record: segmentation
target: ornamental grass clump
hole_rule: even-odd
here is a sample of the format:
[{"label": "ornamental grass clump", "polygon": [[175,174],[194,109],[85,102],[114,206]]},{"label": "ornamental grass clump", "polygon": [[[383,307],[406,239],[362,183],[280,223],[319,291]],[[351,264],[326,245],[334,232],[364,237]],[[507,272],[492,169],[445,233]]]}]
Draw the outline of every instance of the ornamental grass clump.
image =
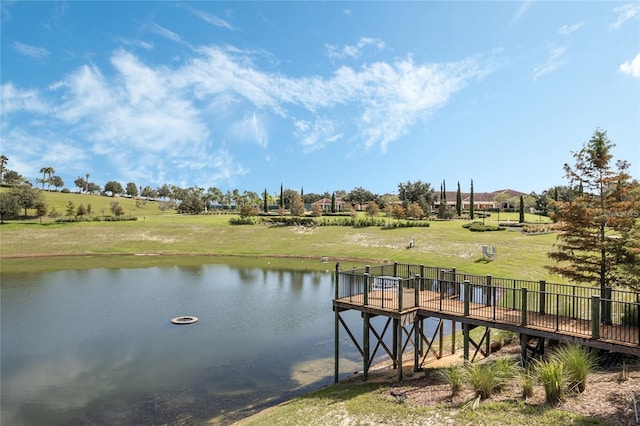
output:
[{"label": "ornamental grass clump", "polygon": [[534,361],[534,372],[538,379],[542,384],[544,389],[546,402],[550,404],[558,404],[564,397],[564,384],[565,380],[563,364],[556,358],[550,358],[552,359],[544,360]]},{"label": "ornamental grass clump", "polygon": [[500,391],[516,374],[517,370],[517,364],[512,360],[508,358],[501,358],[493,362],[484,364],[472,363],[465,365],[465,377],[467,382],[474,391],[482,400],[489,398],[495,393]]},{"label": "ornamental grass clump", "polygon": [[565,346],[561,346],[556,352],[553,357],[557,359],[557,361],[563,365],[566,373],[567,381],[567,385],[570,391],[576,391],[581,394],[585,390],[588,376],[593,372],[597,365],[597,357],[594,353],[583,347],[575,344],[570,344]]},{"label": "ornamental grass clump", "polygon": [[438,370],[438,375],[448,383],[450,387],[451,391],[451,396],[456,396],[463,389],[464,381],[464,371],[462,367],[458,366],[449,366],[449,367]]}]

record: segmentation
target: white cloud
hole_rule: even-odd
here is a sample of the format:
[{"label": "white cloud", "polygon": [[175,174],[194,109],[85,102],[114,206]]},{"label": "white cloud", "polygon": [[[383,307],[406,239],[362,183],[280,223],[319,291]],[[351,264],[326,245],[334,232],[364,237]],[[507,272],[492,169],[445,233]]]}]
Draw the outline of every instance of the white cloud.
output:
[{"label": "white cloud", "polygon": [[[356,142],[358,150],[378,147],[383,152],[417,122],[426,119],[473,79],[480,78],[491,70],[490,62],[474,57],[457,62],[438,64],[415,64],[411,58],[389,62],[378,62],[356,68],[340,66],[329,77],[312,76],[292,77],[262,70],[254,63],[257,57],[264,58],[263,53],[227,47],[210,46],[193,51],[192,57],[178,65],[152,66],[133,53],[120,49],[112,53],[111,64],[116,73],[86,64],[50,87],[50,103],[57,106],[47,126],[70,127],[57,142],[104,158],[122,179],[160,183],[187,181],[207,185],[217,181],[232,183],[236,177],[250,172],[234,158],[235,150],[244,149],[233,142],[250,141],[265,150],[265,156],[272,157],[268,149],[270,121],[277,120],[288,125],[302,152],[307,153],[324,148],[329,144]],[[12,110],[26,110],[38,114],[46,114],[46,106],[35,92],[20,92],[10,85],[5,85],[2,90],[10,94],[2,99]],[[362,39],[356,47],[374,46],[382,49],[383,43],[373,39]]]},{"label": "white cloud", "polygon": [[640,78],[640,53],[635,58],[620,65],[620,71],[633,77]]},{"label": "white cloud", "polygon": [[176,42],[181,42],[181,40],[180,36],[176,33],[172,31],[157,24],[152,24],[151,29],[153,32],[169,40]]},{"label": "white cloud", "polygon": [[532,78],[534,81],[543,76],[551,73],[555,71],[565,64],[567,60],[563,57],[567,49],[565,47],[549,46],[549,56],[546,62],[535,67],[534,68],[532,74]]},{"label": "white cloud", "polygon": [[576,23],[578,24],[568,25],[564,25],[558,29],[558,34],[561,35],[568,35],[578,30],[584,26],[584,23]]},{"label": "white cloud", "polygon": [[230,30],[234,30],[235,29],[231,24],[224,20],[214,15],[204,12],[192,9],[193,8],[188,8],[188,10],[199,18],[208,23],[212,25]]},{"label": "white cloud", "polygon": [[510,26],[514,25],[523,18],[533,4],[533,0],[527,0],[523,2],[522,2],[515,13],[510,22]]},{"label": "white cloud", "polygon": [[42,99],[38,91],[34,90],[22,90],[16,87],[10,82],[1,85],[1,95],[0,104],[3,117],[11,113],[23,111],[42,114],[50,110],[50,108],[46,101]]},{"label": "white cloud", "polygon": [[294,135],[302,146],[305,153],[309,153],[322,148],[328,144],[340,140],[344,135],[340,133],[336,133],[335,123],[325,117],[320,117],[311,122],[303,120],[295,120],[293,124],[295,128]]},{"label": "white cloud", "polygon": [[13,43],[13,47],[19,54],[40,60],[45,60],[49,57],[50,53],[47,49],[26,44],[17,41]]},{"label": "white cloud", "polygon": [[348,58],[355,59],[359,58],[363,53],[363,49],[368,46],[373,46],[376,51],[382,51],[386,45],[382,40],[370,38],[361,38],[356,45],[345,45],[341,47],[329,44],[325,45],[329,58],[334,59],[344,59]]},{"label": "white cloud", "polygon": [[610,24],[609,27],[610,30],[616,30],[629,21],[637,17],[640,13],[640,3],[629,3],[622,6],[618,6],[612,10],[618,15],[616,21]]}]

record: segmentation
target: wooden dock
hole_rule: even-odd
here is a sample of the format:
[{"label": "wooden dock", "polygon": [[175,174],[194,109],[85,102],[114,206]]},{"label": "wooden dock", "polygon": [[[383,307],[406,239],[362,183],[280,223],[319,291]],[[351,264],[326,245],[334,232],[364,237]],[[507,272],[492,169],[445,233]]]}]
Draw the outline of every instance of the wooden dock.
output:
[{"label": "wooden dock", "polygon": [[[522,360],[526,361],[531,356],[543,353],[545,340],[574,342],[581,345],[608,351],[640,356],[640,294],[629,291],[510,279],[464,274],[453,269],[420,266],[395,264],[343,271],[336,264],[336,291],[332,306],[335,312],[336,354],[335,380],[338,381],[339,335],[341,324],[363,357],[363,373],[366,380],[369,368],[379,348],[385,350],[395,365],[400,365],[405,350],[411,345],[414,353],[414,370],[419,370],[430,353],[438,357],[442,356],[444,339],[443,332],[443,321],[450,321],[453,334],[451,351],[455,353],[455,337],[456,323],[461,324],[464,337],[464,358],[473,360],[478,353],[488,355],[490,351],[490,329],[508,330],[520,336]],[[363,335],[360,344],[342,318],[340,313],[351,310],[360,311],[363,318]],[[426,318],[434,318],[439,321],[434,334],[426,337],[424,323]],[[377,316],[387,317],[386,325],[381,332],[371,326],[370,319]],[[480,342],[474,342],[469,335],[470,329],[484,326],[485,331]],[[390,326],[394,343],[389,348],[383,339]],[[375,347],[372,354],[370,338],[375,338]],[[439,334],[438,351],[432,349]],[[402,381],[402,368],[398,368],[398,379]],[[475,353],[469,356],[473,346]]]}]

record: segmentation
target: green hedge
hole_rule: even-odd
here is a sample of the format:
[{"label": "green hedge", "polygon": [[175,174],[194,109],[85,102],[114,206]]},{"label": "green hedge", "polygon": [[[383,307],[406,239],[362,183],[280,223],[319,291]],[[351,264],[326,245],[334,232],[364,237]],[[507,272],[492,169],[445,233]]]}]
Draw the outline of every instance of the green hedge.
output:
[{"label": "green hedge", "polygon": [[470,222],[462,225],[463,228],[468,229],[473,232],[483,232],[498,231],[502,231],[506,229],[505,227],[494,225],[485,225],[480,222]]}]

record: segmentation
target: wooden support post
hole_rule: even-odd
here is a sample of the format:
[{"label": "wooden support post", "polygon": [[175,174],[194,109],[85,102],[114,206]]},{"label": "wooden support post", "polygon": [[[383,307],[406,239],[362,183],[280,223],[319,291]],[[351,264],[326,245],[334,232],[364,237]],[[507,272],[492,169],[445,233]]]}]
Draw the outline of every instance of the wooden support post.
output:
[{"label": "wooden support post", "polygon": [[416,315],[414,322],[414,372],[419,372],[419,358],[421,353],[422,339],[422,331],[421,326],[422,320]]},{"label": "wooden support post", "polygon": [[463,329],[463,358],[465,362],[469,361],[469,357],[470,335],[470,325],[467,323],[463,323],[462,327]]},{"label": "wooden support post", "polygon": [[528,363],[527,348],[527,344],[528,338],[526,334],[521,333],[520,335],[521,355],[521,363],[523,367],[527,365]]},{"label": "wooden support post", "polygon": [[334,383],[338,383],[339,379],[339,314],[338,310],[334,307]]},{"label": "wooden support post", "polygon": [[491,353],[491,344],[490,346],[491,338],[491,332],[489,327],[487,327],[486,330],[486,340],[485,353],[485,357],[488,357]]},{"label": "wooden support post", "polygon": [[397,362],[397,352],[399,344],[398,342],[402,340],[400,338],[399,340],[398,332],[398,328],[401,327],[401,323],[398,319],[394,318],[393,321],[393,336],[392,341],[393,347],[392,352],[393,350],[393,368],[397,368],[398,367]]},{"label": "wooden support post", "polygon": [[526,287],[523,287],[521,291],[522,292],[521,311],[521,326],[524,326],[523,327],[527,325],[527,302],[528,296]]},{"label": "wooden support post", "polygon": [[397,277],[398,275],[398,263],[396,262],[394,262],[393,267],[393,277]]},{"label": "wooden support post", "polygon": [[363,314],[363,381],[366,381],[368,378],[369,365],[370,351],[370,335],[369,326],[370,328],[369,314],[365,312]]},{"label": "wooden support post", "polygon": [[439,327],[439,357],[442,358],[443,356],[444,336],[444,320],[440,319],[438,327]]},{"label": "wooden support post", "polygon": [[451,343],[452,345],[451,350],[451,354],[455,354],[456,350],[456,322],[452,320],[451,323]]},{"label": "wooden support post", "polygon": [[398,368],[397,375],[398,382],[401,382],[403,379],[403,353],[402,349],[403,343],[403,327],[401,320],[395,320],[397,323],[397,333],[398,337],[397,340],[396,355]]},{"label": "wooden support post", "polygon": [[[338,310],[334,306],[334,383],[337,383],[339,380],[339,341],[340,343],[339,334],[339,314]],[[337,262],[335,266],[334,287],[335,287],[334,300],[337,300],[339,297],[339,262]]]},{"label": "wooden support post", "polygon": [[592,333],[592,339],[596,340],[600,339],[600,296],[592,296],[591,311]]}]

